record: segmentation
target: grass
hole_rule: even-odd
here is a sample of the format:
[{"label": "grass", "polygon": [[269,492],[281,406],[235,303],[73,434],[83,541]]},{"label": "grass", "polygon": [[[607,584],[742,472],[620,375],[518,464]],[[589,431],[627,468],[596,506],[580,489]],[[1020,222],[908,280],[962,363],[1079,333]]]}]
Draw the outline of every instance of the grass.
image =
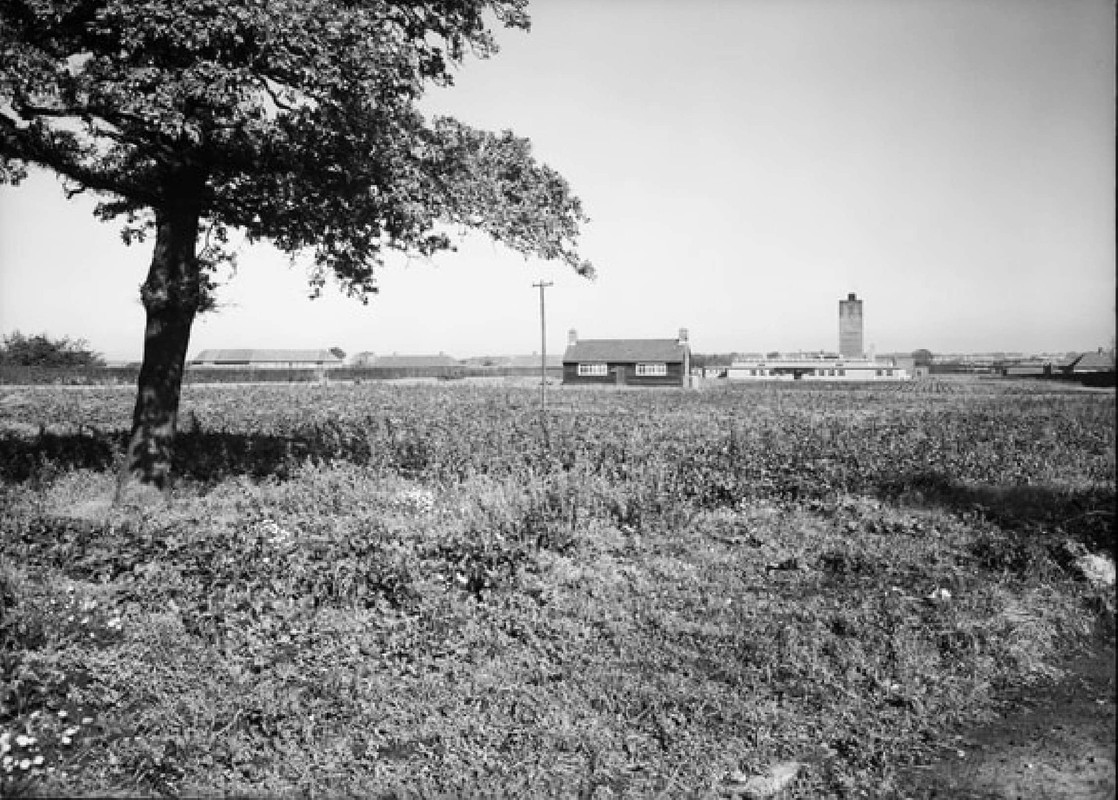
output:
[{"label": "grass", "polygon": [[954,726],[990,717],[1004,688],[1057,677],[1065,657],[1113,628],[1113,590],[1095,589],[1074,571],[1072,555],[1083,550],[1113,552],[1115,394],[988,381],[849,388],[756,386],[704,393],[555,391],[546,439],[530,389],[470,386],[186,387],[175,502],[169,508],[138,493],[117,509],[108,507],[131,395],[109,387],[6,389],[0,395],[0,604],[0,729],[4,794],[143,793],[270,796],[369,795],[721,796],[734,788],[728,776],[758,774],[777,761],[804,763],[789,793],[801,797],[903,796],[900,771],[928,759]]}]

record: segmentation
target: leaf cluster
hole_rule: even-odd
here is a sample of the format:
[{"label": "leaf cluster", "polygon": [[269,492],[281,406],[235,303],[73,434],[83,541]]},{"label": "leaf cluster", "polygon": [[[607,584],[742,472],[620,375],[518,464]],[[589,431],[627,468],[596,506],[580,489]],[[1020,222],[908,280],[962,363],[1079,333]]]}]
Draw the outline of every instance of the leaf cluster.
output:
[{"label": "leaf cluster", "polygon": [[478,131],[451,120],[426,121],[415,105],[426,86],[452,84],[454,71],[469,53],[485,58],[497,50],[486,16],[508,27],[527,29],[526,0],[430,0],[334,2],[327,0],[14,0],[0,5],[0,178],[17,182],[31,163],[59,174],[71,193],[89,190],[101,194],[100,217],[126,219],[125,243],[145,237],[160,213],[187,199],[199,209],[207,244],[198,257],[203,268],[229,260],[229,231],[241,230],[250,242],[265,239],[290,255],[313,254],[316,291],[332,274],[357,297],[376,290],[373,271],[388,250],[425,256],[452,246],[445,224],[477,228],[518,251],[564,262],[587,275],[591,269],[573,249],[583,211],[561,176],[533,159],[527,139]]}]

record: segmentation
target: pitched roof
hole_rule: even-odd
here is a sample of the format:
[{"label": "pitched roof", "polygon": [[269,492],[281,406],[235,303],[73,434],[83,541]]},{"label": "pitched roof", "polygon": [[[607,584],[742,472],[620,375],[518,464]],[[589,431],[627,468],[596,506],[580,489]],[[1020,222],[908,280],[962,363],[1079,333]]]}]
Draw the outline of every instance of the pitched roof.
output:
[{"label": "pitched roof", "polygon": [[568,346],[563,357],[563,363],[588,362],[682,362],[688,348],[686,344],[681,345],[677,339],[586,339]]},{"label": "pitched roof", "polygon": [[1091,352],[1082,355],[1074,362],[1072,367],[1074,371],[1113,371],[1115,368],[1115,364],[1109,353]]},{"label": "pitched roof", "polygon": [[253,364],[287,362],[339,364],[343,361],[327,349],[305,350],[279,349],[208,349],[201,352],[193,359],[191,363],[248,363]]}]

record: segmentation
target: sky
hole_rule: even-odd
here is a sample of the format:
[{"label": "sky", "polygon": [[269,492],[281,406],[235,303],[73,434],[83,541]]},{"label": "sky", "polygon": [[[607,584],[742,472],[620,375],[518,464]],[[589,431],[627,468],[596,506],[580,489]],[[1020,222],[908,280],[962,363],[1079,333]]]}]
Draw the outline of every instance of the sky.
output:
[{"label": "sky", "polygon": [[[479,236],[465,235],[455,253],[392,262],[378,275],[379,293],[365,306],[332,290],[310,301],[304,267],[265,245],[242,246],[237,272],[219,292],[219,310],[196,321],[188,354],[219,347],[343,348],[347,353],[485,355],[538,352],[541,346],[539,281],[546,281],[547,352],[562,353],[570,328],[583,338],[670,338],[686,327],[695,352],[838,350],[838,301],[854,291],[864,302],[865,342],[879,352],[1061,352],[1111,346],[1115,329],[1115,9],[1110,0],[537,0],[531,4],[532,31],[499,31],[500,54],[464,63],[453,88],[429,92],[423,108],[490,130],[510,129],[533,140],[535,156],[566,176],[590,216],[579,249],[598,269],[592,282],[555,263],[521,257]],[[90,197],[66,198],[56,178],[38,172],[18,187],[0,187],[0,330],[80,338],[112,360],[140,358],[144,320],[138,292],[150,259],[150,245],[123,246],[116,225],[95,221]]]}]

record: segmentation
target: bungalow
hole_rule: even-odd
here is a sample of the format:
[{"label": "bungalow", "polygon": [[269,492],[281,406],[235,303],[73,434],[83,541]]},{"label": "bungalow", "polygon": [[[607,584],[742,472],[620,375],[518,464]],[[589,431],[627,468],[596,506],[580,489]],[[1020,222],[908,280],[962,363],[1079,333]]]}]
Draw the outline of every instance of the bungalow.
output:
[{"label": "bungalow", "polygon": [[1115,362],[1113,356],[1099,348],[1097,352],[1082,354],[1072,360],[1068,366],[1068,371],[1073,374],[1104,373],[1115,371]]},{"label": "bungalow", "polygon": [[1116,375],[1114,355],[1100,348],[1096,353],[1085,353],[1071,358],[1059,367],[1063,375],[1079,381],[1088,386],[1114,386],[1116,382]]},{"label": "bungalow", "polygon": [[572,329],[569,333],[568,346],[562,358],[564,385],[618,385],[641,386],[689,386],[690,364],[691,356],[687,329],[680,329],[678,337],[673,339],[597,339],[579,340],[576,331]]},{"label": "bungalow", "polygon": [[224,368],[306,369],[316,369],[338,367],[342,366],[344,360],[329,350],[241,349],[215,349],[202,351],[188,365],[193,367]]}]

